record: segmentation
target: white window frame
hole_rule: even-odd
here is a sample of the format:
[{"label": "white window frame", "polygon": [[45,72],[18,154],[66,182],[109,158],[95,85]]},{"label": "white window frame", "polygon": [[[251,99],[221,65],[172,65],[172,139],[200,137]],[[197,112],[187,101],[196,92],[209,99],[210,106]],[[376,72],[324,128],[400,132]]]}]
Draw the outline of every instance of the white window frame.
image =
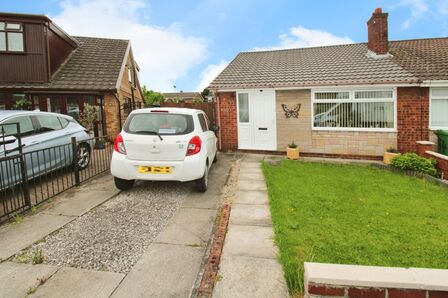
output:
[{"label": "white window frame", "polygon": [[[311,124],[312,130],[319,131],[356,131],[379,132],[397,132],[397,88],[395,87],[393,88],[359,88],[361,89],[353,88],[349,89],[345,88],[339,88],[323,89],[317,88],[311,90]],[[394,102],[394,128],[366,128],[332,127],[314,127],[314,103],[333,103],[337,102],[354,102],[352,103],[361,102]],[[365,92],[372,91],[392,91],[392,98],[374,99],[355,99],[355,92],[362,92],[365,91]],[[315,99],[315,94],[323,92],[349,92],[349,99]]]},{"label": "white window frame", "polygon": [[433,126],[432,123],[432,100],[435,99],[447,99],[447,97],[445,96],[434,96],[433,94],[433,90],[436,89],[447,89],[448,91],[448,86],[444,86],[446,87],[434,87],[430,88],[429,105],[429,129],[432,130],[448,129],[448,126]]}]

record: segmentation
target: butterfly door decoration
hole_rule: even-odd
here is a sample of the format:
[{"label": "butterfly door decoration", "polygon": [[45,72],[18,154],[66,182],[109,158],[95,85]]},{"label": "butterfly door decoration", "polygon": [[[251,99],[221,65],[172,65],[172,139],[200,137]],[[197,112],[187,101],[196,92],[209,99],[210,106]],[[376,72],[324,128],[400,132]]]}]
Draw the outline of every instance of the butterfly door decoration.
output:
[{"label": "butterfly door decoration", "polygon": [[286,104],[283,104],[281,105],[285,113],[286,118],[292,118],[290,117],[297,118],[298,118],[300,109],[301,108],[301,104],[296,104],[292,109],[287,106]]}]

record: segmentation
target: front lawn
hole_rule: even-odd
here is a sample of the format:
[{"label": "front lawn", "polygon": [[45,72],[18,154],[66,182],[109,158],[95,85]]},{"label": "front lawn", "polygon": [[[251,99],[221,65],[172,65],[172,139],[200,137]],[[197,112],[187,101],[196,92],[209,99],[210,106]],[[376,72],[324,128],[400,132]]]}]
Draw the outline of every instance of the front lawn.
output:
[{"label": "front lawn", "polygon": [[280,250],[280,257],[284,270],[288,285],[292,293],[300,293],[303,285],[303,261],[330,263],[411,267],[448,268],[448,189],[440,187],[420,179],[406,176],[367,166],[306,162],[297,162],[286,160],[276,166],[264,164],[263,168],[267,183],[277,244]]}]

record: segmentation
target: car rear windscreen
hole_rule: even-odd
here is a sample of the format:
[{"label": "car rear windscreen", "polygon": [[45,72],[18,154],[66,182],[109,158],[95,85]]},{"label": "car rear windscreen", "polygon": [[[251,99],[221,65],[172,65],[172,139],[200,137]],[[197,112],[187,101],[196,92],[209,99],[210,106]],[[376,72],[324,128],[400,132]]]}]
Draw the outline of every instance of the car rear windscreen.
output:
[{"label": "car rear windscreen", "polygon": [[161,135],[181,135],[191,133],[194,129],[193,117],[190,115],[163,113],[139,113],[130,116],[126,122],[124,130],[128,133],[138,134],[153,133],[157,133]]}]

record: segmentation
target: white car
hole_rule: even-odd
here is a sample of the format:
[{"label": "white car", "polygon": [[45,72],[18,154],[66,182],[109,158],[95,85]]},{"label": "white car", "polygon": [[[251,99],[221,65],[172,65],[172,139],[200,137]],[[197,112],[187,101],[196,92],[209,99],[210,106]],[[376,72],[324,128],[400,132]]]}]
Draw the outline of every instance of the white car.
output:
[{"label": "white car", "polygon": [[132,188],[135,180],[166,181],[179,181],[183,182],[196,180],[197,189],[202,192],[206,192],[208,185],[208,174],[212,163],[217,161],[217,140],[215,132],[211,130],[206,114],[200,110],[181,108],[151,108],[135,110],[129,115],[121,132],[115,139],[111,165],[111,172],[115,180],[115,184],[118,189],[125,190]]}]

